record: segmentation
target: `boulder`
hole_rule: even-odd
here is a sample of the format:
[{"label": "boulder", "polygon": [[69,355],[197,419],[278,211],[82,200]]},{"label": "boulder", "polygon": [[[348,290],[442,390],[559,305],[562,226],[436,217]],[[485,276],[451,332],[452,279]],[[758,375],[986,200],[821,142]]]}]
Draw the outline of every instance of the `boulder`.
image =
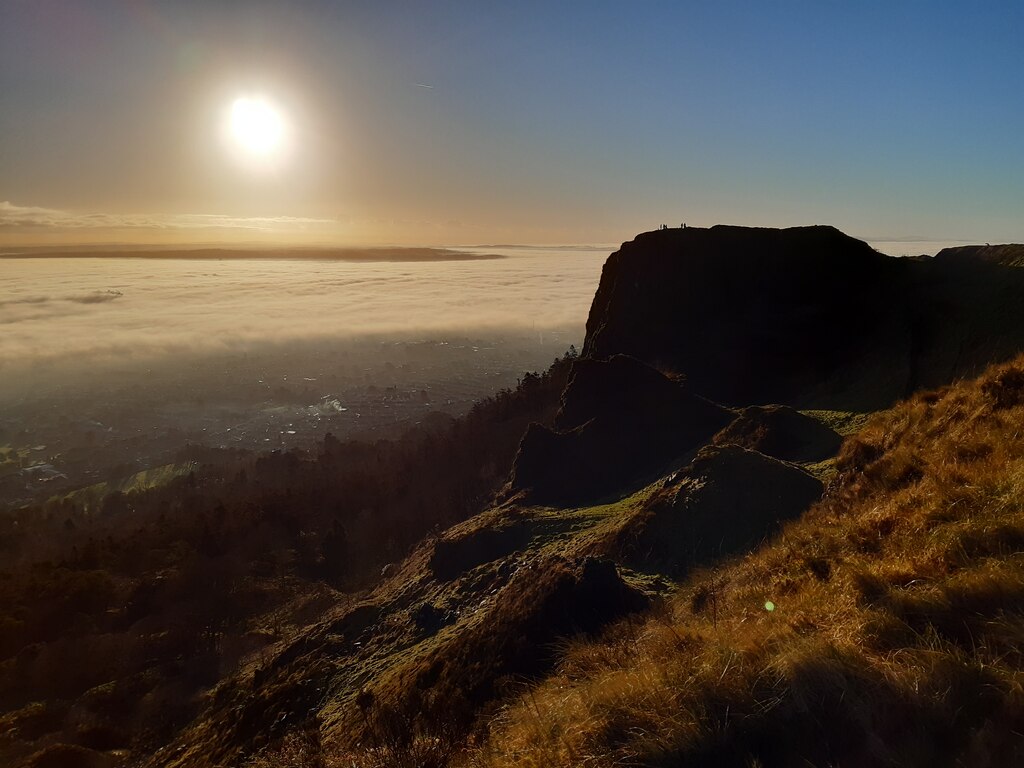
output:
[{"label": "boulder", "polygon": [[719,445],[734,444],[775,458],[793,462],[817,462],[836,456],[843,438],[835,431],[815,419],[787,406],[771,405],[767,406],[752,406],[741,410],[737,418],[713,438],[713,443]]}]

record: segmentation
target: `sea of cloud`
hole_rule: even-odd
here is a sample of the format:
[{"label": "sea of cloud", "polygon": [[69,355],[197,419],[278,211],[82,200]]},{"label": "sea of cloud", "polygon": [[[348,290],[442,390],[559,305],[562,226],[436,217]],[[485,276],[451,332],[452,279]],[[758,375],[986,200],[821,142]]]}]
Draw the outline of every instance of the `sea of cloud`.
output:
[{"label": "sea of cloud", "polygon": [[550,328],[577,328],[580,336],[609,248],[586,249],[494,248],[476,250],[480,255],[502,255],[495,260],[351,262],[296,258],[247,258],[236,253],[231,259],[75,258],[4,258],[0,263],[0,371],[23,379],[42,363],[48,371],[65,363],[76,368],[135,360],[142,362],[180,354],[257,349],[263,344],[284,344],[375,335],[413,336],[455,331],[482,333],[504,329],[544,331]]}]

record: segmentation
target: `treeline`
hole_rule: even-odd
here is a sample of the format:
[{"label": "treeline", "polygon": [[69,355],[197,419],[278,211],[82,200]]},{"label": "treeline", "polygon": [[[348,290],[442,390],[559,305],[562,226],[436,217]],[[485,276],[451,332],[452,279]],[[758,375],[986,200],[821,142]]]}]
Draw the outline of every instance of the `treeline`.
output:
[{"label": "treeline", "polygon": [[479,402],[461,419],[435,413],[394,441],[341,441],[329,435],[315,450],[276,452],[257,457],[230,456],[228,461],[204,466],[157,489],[107,496],[96,510],[84,511],[70,498],[0,516],[0,555],[8,564],[0,573],[0,706],[25,744],[44,733],[61,732],[61,739],[99,748],[155,749],[194,714],[195,694],[229,672],[246,651],[277,638],[275,622],[287,622],[286,606],[372,586],[385,564],[400,559],[431,530],[442,529],[479,511],[506,482],[519,441],[531,421],[551,423],[576,352],[572,350],[541,374],[526,373],[517,386]]}]

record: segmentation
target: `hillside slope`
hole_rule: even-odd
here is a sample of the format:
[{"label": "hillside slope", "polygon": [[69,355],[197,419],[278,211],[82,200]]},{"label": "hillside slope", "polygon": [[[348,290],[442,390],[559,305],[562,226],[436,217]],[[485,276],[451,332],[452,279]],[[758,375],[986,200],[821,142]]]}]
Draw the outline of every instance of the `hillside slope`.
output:
[{"label": "hillside slope", "polygon": [[978,261],[1010,267],[1024,267],[1024,244],[1009,244],[987,245],[970,245],[947,248],[940,251],[935,258],[939,261]]},{"label": "hillside slope", "polygon": [[[313,673],[294,654],[314,647],[320,626],[335,634],[329,647],[337,650],[339,631],[352,640],[376,618],[363,604],[368,589],[380,582],[381,568],[402,558],[431,531],[477,514],[507,477],[520,438],[529,423],[553,418],[571,361],[565,357],[541,375],[526,374],[516,391],[500,391],[458,420],[436,414],[394,441],[340,442],[329,435],[316,451],[277,452],[241,459],[226,472],[221,465],[199,467],[160,486],[110,494],[92,511],[75,495],[0,515],[0,765],[128,765],[150,758],[160,766],[176,759],[186,730],[204,752],[192,765],[233,764],[296,723],[291,705],[304,690],[299,684],[278,692],[271,673],[290,659],[301,683]],[[246,705],[221,719],[216,708],[235,696]],[[324,697],[319,682],[312,693]]]},{"label": "hillside slope", "polygon": [[843,447],[837,464],[842,475],[822,501],[757,553],[697,574],[645,621],[620,625],[602,640],[575,642],[555,676],[502,713],[471,762],[476,766],[700,766],[889,765],[1008,766],[1024,761],[1024,357],[967,383],[920,395],[876,417]]}]

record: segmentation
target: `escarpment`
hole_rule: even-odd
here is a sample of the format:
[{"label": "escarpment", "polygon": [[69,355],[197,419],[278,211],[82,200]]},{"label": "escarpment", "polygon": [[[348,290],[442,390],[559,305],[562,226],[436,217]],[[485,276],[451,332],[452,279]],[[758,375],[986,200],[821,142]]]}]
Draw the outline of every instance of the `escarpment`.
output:
[{"label": "escarpment", "polygon": [[539,503],[583,503],[649,480],[668,468],[672,460],[699,447],[734,417],[730,411],[688,391],[686,387],[633,358],[617,354],[607,361],[581,360],[575,363],[552,429],[533,423],[524,437],[513,470],[513,486],[529,490],[531,499]]},{"label": "escarpment", "polygon": [[[631,355],[667,373],[683,374],[691,391],[718,402],[739,406],[772,403],[866,411],[885,407],[918,388],[938,386],[981,370],[1024,349],[1024,271],[1010,268],[990,253],[919,259],[892,258],[876,252],[869,245],[826,226],[772,229],[717,226],[710,228],[667,229],[641,234],[608,257],[587,323],[584,357],[605,358],[615,354]],[[1003,256],[1012,252],[1011,246],[1001,246]]]}]

